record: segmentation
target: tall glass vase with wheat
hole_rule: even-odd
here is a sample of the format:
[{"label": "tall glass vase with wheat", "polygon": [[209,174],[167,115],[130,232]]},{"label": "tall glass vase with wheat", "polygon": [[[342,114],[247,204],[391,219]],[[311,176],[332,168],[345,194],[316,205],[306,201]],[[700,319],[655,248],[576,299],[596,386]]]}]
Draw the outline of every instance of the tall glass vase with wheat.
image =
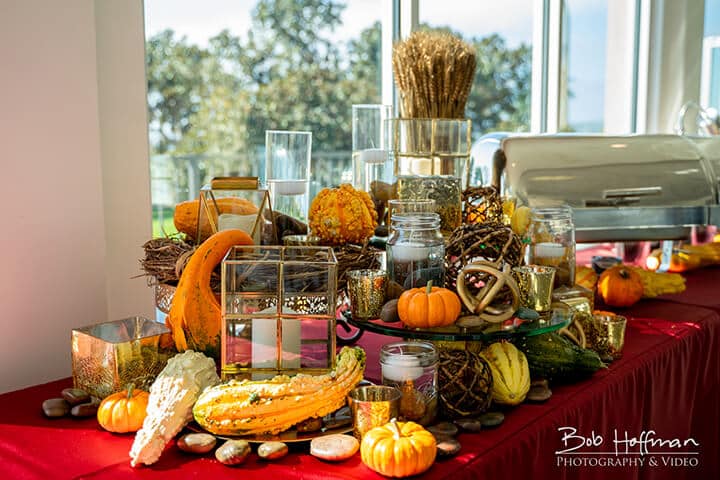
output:
[{"label": "tall glass vase with wheat", "polygon": [[467,187],[471,141],[471,121],[465,117],[465,107],[474,78],[476,63],[475,53],[471,46],[454,36],[446,33],[428,32],[416,32],[394,47],[393,62],[395,80],[400,92],[400,118],[392,120],[392,146],[398,198],[405,200],[434,199],[441,218],[441,231],[448,236],[462,221],[462,191]]}]

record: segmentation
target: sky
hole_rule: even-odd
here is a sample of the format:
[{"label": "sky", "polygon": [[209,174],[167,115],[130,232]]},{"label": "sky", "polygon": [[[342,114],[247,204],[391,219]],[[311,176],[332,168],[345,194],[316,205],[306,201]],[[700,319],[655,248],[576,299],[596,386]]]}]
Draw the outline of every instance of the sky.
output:
[{"label": "sky", "polygon": [[[236,34],[245,34],[251,25],[250,13],[257,0],[206,0],[201,3],[196,0],[145,0],[146,35],[151,36],[167,28],[180,32],[194,43],[205,44],[209,38],[226,28]],[[467,34],[482,34],[500,31],[512,47],[524,41],[530,43],[532,36],[532,0],[477,1],[459,0],[420,0],[420,20],[435,25],[448,25]],[[343,14],[343,28],[334,33],[337,40],[346,40],[356,37],[365,28],[381,18],[383,0],[345,0],[346,8]]]}]

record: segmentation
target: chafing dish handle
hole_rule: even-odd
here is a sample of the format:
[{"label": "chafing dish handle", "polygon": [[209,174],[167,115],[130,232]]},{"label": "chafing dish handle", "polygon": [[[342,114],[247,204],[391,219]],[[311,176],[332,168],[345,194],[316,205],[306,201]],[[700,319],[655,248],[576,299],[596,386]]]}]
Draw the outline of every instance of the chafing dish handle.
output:
[{"label": "chafing dish handle", "polygon": [[616,189],[608,189],[603,191],[603,199],[621,199],[631,197],[652,196],[661,195],[663,190],[661,186],[654,186],[652,187],[624,188]]}]

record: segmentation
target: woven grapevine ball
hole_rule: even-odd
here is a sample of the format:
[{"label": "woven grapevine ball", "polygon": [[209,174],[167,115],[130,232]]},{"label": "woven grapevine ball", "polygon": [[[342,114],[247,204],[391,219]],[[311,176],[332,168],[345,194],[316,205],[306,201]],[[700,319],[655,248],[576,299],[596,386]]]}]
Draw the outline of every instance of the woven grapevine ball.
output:
[{"label": "woven grapevine ball", "polygon": [[[520,238],[514,233],[510,227],[498,222],[486,223],[464,224],[455,229],[446,243],[445,255],[446,287],[456,290],[457,274],[467,265],[478,260],[485,260],[497,264],[501,270],[505,263],[511,267],[520,266],[523,261],[523,245]],[[471,279],[466,279],[468,285],[482,285],[484,278],[479,277]]]},{"label": "woven grapevine ball", "polygon": [[492,389],[493,379],[490,367],[487,363],[479,354],[466,350],[456,350],[441,348],[439,351],[438,376],[440,408],[441,415],[449,419],[463,418],[477,415],[485,411],[490,405],[492,398]]}]

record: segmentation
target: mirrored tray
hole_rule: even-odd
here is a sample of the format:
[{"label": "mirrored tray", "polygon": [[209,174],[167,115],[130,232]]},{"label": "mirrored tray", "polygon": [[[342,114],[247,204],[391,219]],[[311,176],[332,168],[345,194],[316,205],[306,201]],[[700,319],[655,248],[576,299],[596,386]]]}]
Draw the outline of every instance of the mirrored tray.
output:
[{"label": "mirrored tray", "polygon": [[[352,420],[349,407],[345,406],[323,418],[323,425],[331,425],[340,424],[331,428],[324,426],[321,430],[310,432],[299,432],[294,428],[285,431],[275,435],[268,434],[244,436],[218,435],[213,434],[216,438],[223,439],[247,440],[250,443],[262,443],[272,441],[278,441],[286,443],[292,443],[309,441],[315,438],[333,434],[345,434],[353,431]],[[193,421],[186,428],[194,432],[208,433],[203,428]]]},{"label": "mirrored tray", "polygon": [[508,323],[486,324],[482,326],[465,328],[454,325],[450,326],[424,329],[417,329],[409,328],[400,322],[388,323],[378,319],[369,321],[361,321],[350,318],[348,322],[359,329],[376,333],[410,339],[441,340],[472,341],[479,341],[490,342],[502,339],[533,336],[551,332],[564,328],[572,322],[573,312],[571,308],[564,304],[554,303],[550,312],[542,315],[540,320],[532,321],[516,321],[509,326]]}]

